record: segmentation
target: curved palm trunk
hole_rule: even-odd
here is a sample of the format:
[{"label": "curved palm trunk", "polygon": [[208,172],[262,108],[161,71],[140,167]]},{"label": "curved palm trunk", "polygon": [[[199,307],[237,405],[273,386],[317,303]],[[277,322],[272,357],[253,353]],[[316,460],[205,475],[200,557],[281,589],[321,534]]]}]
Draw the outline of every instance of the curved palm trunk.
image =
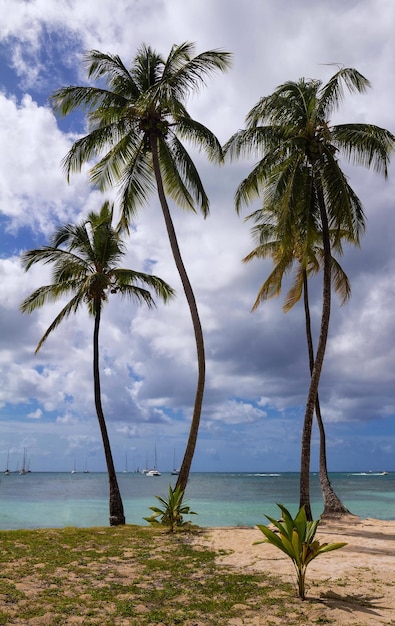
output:
[{"label": "curved palm trunk", "polygon": [[312,517],[310,499],[310,468],[311,446],[312,425],[318,392],[318,388],[324,359],[328,335],[331,304],[331,250],[329,229],[324,197],[320,179],[317,173],[314,173],[315,183],[320,211],[324,256],[323,285],[323,294],[321,324],[316,355],[313,368],[311,374],[310,384],[306,404],[302,436],[301,455],[300,486],[300,507],[304,506],[305,508],[307,519],[311,521]]},{"label": "curved palm trunk", "polygon": [[94,394],[96,411],[99,423],[103,444],[109,481],[109,510],[110,516],[109,518],[110,526],[125,524],[125,520],[123,504],[118,484],[105,420],[101,400],[100,376],[99,369],[99,332],[101,312],[101,304],[99,300],[97,304],[95,317],[93,341],[93,354]]},{"label": "curved palm trunk", "polygon": [[[320,450],[319,457],[320,479],[320,484],[324,502],[324,510],[321,517],[327,517],[343,515],[347,515],[351,513],[343,504],[335,492],[330,482],[327,468],[326,447],[326,439],[325,430],[320,409],[319,397],[317,393],[315,408],[316,417],[320,435]],[[304,303],[306,326],[306,334],[308,347],[310,374],[312,374],[314,363],[314,356],[313,343],[311,329],[311,322],[309,306],[307,273],[304,269],[303,274],[304,296]]]},{"label": "curved palm trunk", "polygon": [[157,186],[158,192],[171,248],[176,265],[183,287],[190,311],[194,331],[196,346],[198,366],[198,376],[193,413],[187,444],[177,481],[176,486],[185,491],[187,484],[192,463],[197,440],[204,393],[205,379],[205,354],[203,334],[199,315],[194,294],[181,255],[175,231],[163,186],[162,178],[160,170],[156,138],[151,135],[151,148],[153,161],[153,165]]}]

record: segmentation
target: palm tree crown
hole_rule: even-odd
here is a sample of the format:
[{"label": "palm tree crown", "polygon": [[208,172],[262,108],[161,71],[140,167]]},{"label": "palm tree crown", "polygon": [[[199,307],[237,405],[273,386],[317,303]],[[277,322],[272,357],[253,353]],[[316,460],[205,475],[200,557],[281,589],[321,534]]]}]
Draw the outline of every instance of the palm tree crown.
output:
[{"label": "palm tree crown", "polygon": [[80,170],[83,163],[104,154],[100,161],[90,169],[92,181],[102,189],[120,182],[122,205],[122,226],[127,228],[139,205],[146,203],[156,184],[152,160],[152,139],[158,148],[165,193],[181,206],[195,211],[195,202],[206,216],[209,210],[209,202],[198,173],[182,142],[184,139],[205,150],[211,160],[221,160],[222,154],[220,143],[212,132],[189,115],[184,103],[191,91],[196,91],[215,70],[224,71],[230,66],[230,53],[212,50],[193,56],[194,44],[186,42],[180,45],[173,45],[167,60],[146,44],[140,46],[129,70],[118,56],[91,50],[85,57],[89,77],[103,83],[103,87],[81,86],[71,86],[57,90],[51,98],[55,108],[65,115],[78,108],[86,109],[89,125],[89,133],[76,142],[64,160],[64,164],[67,174]]},{"label": "palm tree crown", "polygon": [[[301,234],[292,226],[286,236],[280,236],[277,227],[276,218],[277,214],[275,210],[269,211],[267,207],[247,216],[246,220],[253,220],[256,224],[251,231],[258,244],[242,261],[248,262],[258,258],[264,259],[271,258],[273,262],[273,269],[260,288],[252,310],[256,310],[259,305],[265,301],[280,294],[284,276],[288,274],[294,266],[292,283],[285,297],[283,311],[288,312],[302,297],[305,280],[310,276],[322,271],[324,264],[324,257],[322,243],[322,233],[314,230],[309,232],[305,229]],[[332,263],[331,272],[332,286],[339,296],[342,305],[350,298],[351,289],[348,277],[336,258],[332,256]],[[332,249],[340,255],[343,253],[343,239],[350,243],[358,245],[345,231],[341,233],[337,230],[330,233],[333,242]]]},{"label": "palm tree crown", "polygon": [[22,312],[30,313],[50,302],[56,301],[65,296],[72,296],[51,324],[37,345],[36,353],[49,335],[66,318],[85,304],[94,318],[112,293],[144,303],[149,307],[155,306],[155,302],[149,290],[150,288],[165,301],[174,295],[172,288],[158,277],[116,266],[125,253],[125,245],[111,225],[113,206],[105,201],[99,213],[92,212],[81,224],[69,224],[59,227],[51,238],[51,245],[24,252],[21,258],[22,264],[26,271],[33,265],[40,262],[53,265],[52,283],[37,289],[25,299],[21,305]]}]

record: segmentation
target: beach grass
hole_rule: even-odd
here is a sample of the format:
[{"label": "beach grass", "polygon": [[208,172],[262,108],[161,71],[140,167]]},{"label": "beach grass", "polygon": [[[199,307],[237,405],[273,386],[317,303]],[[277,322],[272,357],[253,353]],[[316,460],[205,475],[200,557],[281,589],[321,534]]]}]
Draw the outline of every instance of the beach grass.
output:
[{"label": "beach grass", "polygon": [[248,624],[254,616],[267,614],[267,625],[281,623],[283,617],[292,613],[293,625],[309,623],[308,614],[302,607],[295,606],[294,590],[290,584],[282,582],[280,578],[259,573],[243,573],[234,568],[219,565],[216,561],[216,553],[200,545],[196,538],[202,531],[196,528],[187,533],[168,534],[161,529],[128,525],[116,527],[82,529],[78,528],[0,531],[0,624],[16,624],[55,625],[59,624],[156,626]]}]

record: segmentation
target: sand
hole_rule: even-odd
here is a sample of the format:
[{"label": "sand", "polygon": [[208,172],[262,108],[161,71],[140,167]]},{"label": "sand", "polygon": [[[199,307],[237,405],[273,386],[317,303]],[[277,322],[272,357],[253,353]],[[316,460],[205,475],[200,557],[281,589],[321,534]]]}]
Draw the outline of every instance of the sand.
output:
[{"label": "sand", "polygon": [[[395,625],[395,521],[383,521],[368,519],[362,521],[354,517],[346,517],[339,521],[321,522],[316,535],[321,542],[347,542],[348,546],[320,556],[308,566],[306,580],[307,598],[304,602],[298,599],[295,588],[291,612],[285,617],[265,614],[260,616],[251,612],[251,617],[233,621],[229,626],[264,626],[278,624],[292,625],[299,622],[301,614],[306,614],[306,624],[322,624],[363,626],[368,625]],[[292,562],[280,551],[267,543],[254,546],[254,542],[265,538],[258,528],[238,528],[206,528],[194,541],[220,552],[218,563],[233,567],[242,572],[264,572],[279,576],[282,581],[297,583]]]}]

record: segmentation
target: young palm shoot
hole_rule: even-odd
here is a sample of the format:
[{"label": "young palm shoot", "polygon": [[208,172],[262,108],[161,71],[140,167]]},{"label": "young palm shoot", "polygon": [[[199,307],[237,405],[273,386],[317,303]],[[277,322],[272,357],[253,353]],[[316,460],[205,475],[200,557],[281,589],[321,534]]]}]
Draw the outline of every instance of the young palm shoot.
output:
[{"label": "young palm shoot", "polygon": [[183,503],[184,492],[178,485],[173,489],[169,484],[168,498],[157,496],[158,501],[162,504],[162,508],[155,506],[148,507],[153,511],[152,516],[144,518],[147,521],[152,525],[160,525],[168,527],[171,533],[175,532],[176,528],[190,526],[190,521],[188,520],[184,521],[184,515],[194,515],[198,513],[190,510],[189,506]]},{"label": "young palm shoot", "polygon": [[267,519],[274,525],[278,532],[276,532],[264,525],[257,525],[261,532],[265,535],[266,539],[255,543],[261,543],[268,542],[276,547],[288,556],[292,560],[297,574],[298,594],[303,601],[306,597],[305,588],[305,582],[306,570],[310,562],[320,555],[341,548],[347,544],[343,542],[333,543],[320,543],[315,537],[320,520],[312,521],[308,521],[304,506],[300,508],[294,519],[284,505],[278,504],[282,514],[282,520],[279,521],[266,515]]}]

